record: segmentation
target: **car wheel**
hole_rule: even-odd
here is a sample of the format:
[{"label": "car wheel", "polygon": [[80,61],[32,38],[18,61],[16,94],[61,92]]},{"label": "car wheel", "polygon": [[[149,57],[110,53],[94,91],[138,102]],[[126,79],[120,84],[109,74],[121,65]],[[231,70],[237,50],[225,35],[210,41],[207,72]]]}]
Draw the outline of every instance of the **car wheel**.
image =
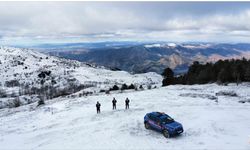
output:
[{"label": "car wheel", "polygon": [[148,122],[145,123],[145,128],[148,129],[150,129],[150,124],[149,126]]},{"label": "car wheel", "polygon": [[169,138],[170,136],[168,131],[167,130],[163,130],[163,133],[164,137]]}]

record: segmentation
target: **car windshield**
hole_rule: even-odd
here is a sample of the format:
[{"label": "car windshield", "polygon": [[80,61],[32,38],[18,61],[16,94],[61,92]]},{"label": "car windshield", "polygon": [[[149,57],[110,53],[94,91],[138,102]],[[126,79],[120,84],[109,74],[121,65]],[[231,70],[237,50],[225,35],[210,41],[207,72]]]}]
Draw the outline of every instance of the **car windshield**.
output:
[{"label": "car windshield", "polygon": [[165,117],[161,119],[162,121],[162,123],[167,124],[174,122],[174,118],[173,120],[172,118],[168,116],[169,117]]}]

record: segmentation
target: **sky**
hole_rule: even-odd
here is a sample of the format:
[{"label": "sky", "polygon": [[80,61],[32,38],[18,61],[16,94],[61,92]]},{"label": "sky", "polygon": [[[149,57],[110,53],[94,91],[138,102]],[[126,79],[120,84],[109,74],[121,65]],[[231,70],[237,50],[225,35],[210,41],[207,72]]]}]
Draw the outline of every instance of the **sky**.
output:
[{"label": "sky", "polygon": [[250,43],[250,2],[105,2],[100,2],[0,2],[0,45],[29,45],[43,43],[63,43],[86,42],[109,41],[162,41],[191,42],[221,42]]}]

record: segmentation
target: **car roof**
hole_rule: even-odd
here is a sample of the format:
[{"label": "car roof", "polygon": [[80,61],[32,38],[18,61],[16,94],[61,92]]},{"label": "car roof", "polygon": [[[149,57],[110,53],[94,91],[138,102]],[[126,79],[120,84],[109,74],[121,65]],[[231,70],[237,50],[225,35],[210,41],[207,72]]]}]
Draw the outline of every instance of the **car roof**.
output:
[{"label": "car roof", "polygon": [[168,117],[170,117],[168,115],[162,112],[151,112],[153,113],[149,113],[155,116],[156,117],[157,117],[161,119]]}]

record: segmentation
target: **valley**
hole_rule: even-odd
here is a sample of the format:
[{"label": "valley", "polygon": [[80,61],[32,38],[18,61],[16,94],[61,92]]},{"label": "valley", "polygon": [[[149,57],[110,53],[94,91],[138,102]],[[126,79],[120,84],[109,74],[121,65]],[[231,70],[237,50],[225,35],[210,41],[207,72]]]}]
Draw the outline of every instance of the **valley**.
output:
[{"label": "valley", "polygon": [[[250,44],[238,43],[240,44],[206,43],[170,43],[166,42],[152,43],[130,43],[126,45],[126,41],[122,46],[122,42],[117,44],[114,42],[113,44],[104,42],[97,47],[83,45],[79,44],[74,45],[74,44],[69,47],[65,46],[66,45],[57,46],[56,49],[50,50],[54,46],[46,47],[44,51],[52,55],[83,62],[93,63],[98,65],[102,65],[107,67],[115,69],[116,68],[133,73],[137,73],[156,72],[160,75],[167,66],[174,70],[175,74],[180,74],[185,73],[190,65],[195,61],[199,61],[200,63],[215,62],[221,59],[223,60],[228,59],[233,59],[250,58]],[[62,49],[69,48],[66,50]]]}]

